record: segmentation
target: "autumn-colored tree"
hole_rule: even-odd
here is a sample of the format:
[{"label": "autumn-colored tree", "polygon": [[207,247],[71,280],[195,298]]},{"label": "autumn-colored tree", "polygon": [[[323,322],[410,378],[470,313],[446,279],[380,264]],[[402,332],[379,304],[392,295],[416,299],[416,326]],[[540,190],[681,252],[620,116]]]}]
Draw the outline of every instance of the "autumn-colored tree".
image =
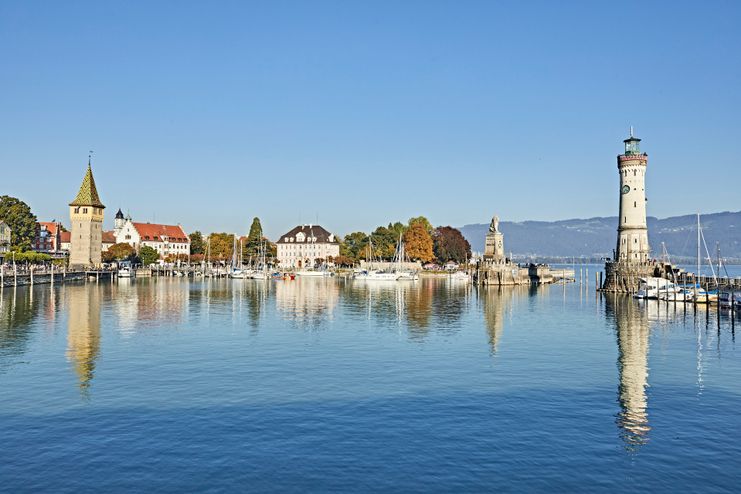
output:
[{"label": "autumn-colored tree", "polygon": [[350,267],[354,265],[355,261],[351,258],[347,256],[343,255],[333,257],[330,261],[333,262],[336,266],[343,267]]},{"label": "autumn-colored tree", "polygon": [[413,260],[418,260],[422,262],[428,262],[434,259],[433,244],[432,238],[422,222],[414,222],[405,233],[403,237],[406,255]]},{"label": "autumn-colored tree", "polygon": [[105,251],[102,254],[102,261],[108,263],[126,260],[132,260],[136,257],[136,253],[133,247],[126,243],[118,243],[111,246]]},{"label": "autumn-colored tree", "polygon": [[212,261],[217,260],[227,260],[232,257],[234,238],[234,234],[224,233],[213,233],[209,236],[210,246],[210,257]]},{"label": "autumn-colored tree", "polygon": [[460,263],[464,263],[471,255],[471,249],[470,244],[465,238],[459,230],[449,226],[439,227],[433,232],[433,249],[435,256],[439,262],[444,263],[451,260]]},{"label": "autumn-colored tree", "polygon": [[414,217],[408,220],[408,228],[415,224],[421,224],[431,236],[434,230],[434,229],[431,223],[426,217],[422,216]]}]

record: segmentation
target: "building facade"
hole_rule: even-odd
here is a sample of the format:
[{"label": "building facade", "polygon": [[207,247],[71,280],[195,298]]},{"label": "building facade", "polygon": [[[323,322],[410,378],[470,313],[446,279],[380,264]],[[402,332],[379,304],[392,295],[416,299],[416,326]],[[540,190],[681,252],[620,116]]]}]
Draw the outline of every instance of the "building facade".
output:
[{"label": "building facade", "polygon": [[36,226],[36,233],[32,247],[34,251],[53,254],[61,252],[61,242],[60,235],[63,229],[61,223],[54,221],[50,222],[38,222]]},{"label": "building facade", "polygon": [[640,143],[641,139],[634,137],[631,127],[630,136],[624,140],[624,153],[617,156],[617,163],[620,179],[620,194],[618,236],[614,259],[619,262],[644,263],[648,261],[650,256],[650,249],[648,239],[646,212],[645,176],[648,158],[646,153],[640,153]]},{"label": "building facade", "polygon": [[126,243],[131,245],[138,253],[143,246],[153,247],[159,254],[161,259],[171,256],[190,255],[190,239],[180,225],[170,225],[133,222],[131,218],[120,218],[116,217],[113,234],[116,243]]},{"label": "building facade", "polygon": [[101,266],[102,238],[102,228],[105,207],[101,201],[96,186],[89,161],[86,174],[76,197],[69,205],[70,209],[70,247],[69,266],[78,268],[97,267]]},{"label": "building facade", "polygon": [[0,220],[0,254],[4,254],[10,250],[11,240],[11,228],[4,221]]},{"label": "building facade", "polygon": [[283,268],[311,268],[323,263],[331,263],[333,259],[339,256],[339,240],[335,235],[318,225],[299,225],[281,237],[276,243],[279,266]]}]

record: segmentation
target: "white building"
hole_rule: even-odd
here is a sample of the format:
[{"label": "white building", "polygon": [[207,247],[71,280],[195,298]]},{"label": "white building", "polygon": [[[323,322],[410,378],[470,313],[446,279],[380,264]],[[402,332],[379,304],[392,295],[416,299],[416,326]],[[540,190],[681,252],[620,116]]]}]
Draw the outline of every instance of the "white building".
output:
[{"label": "white building", "polygon": [[280,268],[310,268],[322,263],[331,263],[333,259],[339,255],[339,239],[322,227],[317,225],[299,225],[281,237],[277,242],[277,256]]},{"label": "white building", "polygon": [[4,221],[0,220],[0,253],[4,253],[9,251],[11,243],[11,228]]},{"label": "white building", "polygon": [[131,218],[125,218],[119,209],[115,217],[113,234],[115,235],[116,243],[126,243],[132,246],[138,253],[141,247],[148,246],[154,248],[163,259],[170,255],[188,255],[190,251],[190,239],[180,225],[170,225],[133,222]]}]

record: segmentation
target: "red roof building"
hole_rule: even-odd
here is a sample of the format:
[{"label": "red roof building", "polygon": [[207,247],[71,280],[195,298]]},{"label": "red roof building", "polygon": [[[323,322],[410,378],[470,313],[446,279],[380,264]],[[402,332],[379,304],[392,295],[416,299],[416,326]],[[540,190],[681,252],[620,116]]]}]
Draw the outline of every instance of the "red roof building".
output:
[{"label": "red roof building", "polygon": [[170,225],[134,222],[130,219],[127,219],[120,228],[114,229],[115,243],[127,243],[132,246],[138,251],[144,246],[148,246],[157,250],[161,258],[176,255],[188,255],[190,252],[190,239],[180,225]]}]

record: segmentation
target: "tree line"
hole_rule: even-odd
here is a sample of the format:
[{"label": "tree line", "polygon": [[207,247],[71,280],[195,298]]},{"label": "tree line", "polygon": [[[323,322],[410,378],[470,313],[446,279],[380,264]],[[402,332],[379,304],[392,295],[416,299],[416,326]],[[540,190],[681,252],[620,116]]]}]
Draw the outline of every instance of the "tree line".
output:
[{"label": "tree line", "polygon": [[405,248],[405,257],[410,260],[426,263],[435,261],[441,263],[451,261],[462,263],[471,257],[471,248],[469,243],[463,236],[459,230],[449,226],[433,227],[429,220],[423,216],[409,218],[406,224],[400,222],[390,223],[386,226],[379,226],[369,234],[362,232],[353,232],[344,237],[340,245],[340,258],[335,260],[335,264],[348,265],[372,258],[377,260],[390,261],[394,259],[399,239],[403,240]]}]

